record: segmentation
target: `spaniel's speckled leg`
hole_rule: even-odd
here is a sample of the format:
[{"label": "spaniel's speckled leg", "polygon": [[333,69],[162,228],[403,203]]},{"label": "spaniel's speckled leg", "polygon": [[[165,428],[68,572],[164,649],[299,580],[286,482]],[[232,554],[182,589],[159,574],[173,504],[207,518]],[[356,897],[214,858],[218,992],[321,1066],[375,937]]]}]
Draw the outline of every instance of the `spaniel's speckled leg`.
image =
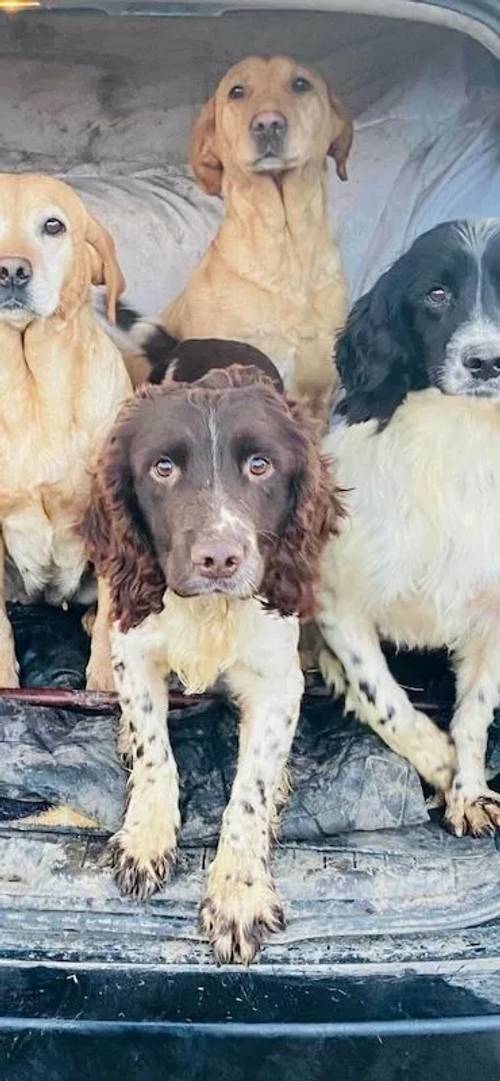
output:
[{"label": "spaniel's speckled leg", "polygon": [[165,665],[158,653],[144,647],[139,628],[124,633],[112,631],[112,653],[114,673],[127,730],[131,763],[131,772],[127,786],[126,809],[122,827],[109,843],[109,858],[121,892],[142,901],[160,888],[174,869],[178,830],[180,825],[177,769],[170,745],[167,724],[168,696]]},{"label": "spaniel's speckled leg", "polygon": [[248,964],[252,961],[266,933],[282,929],[284,925],[283,908],[273,882],[270,867],[270,850],[277,802],[282,792],[282,779],[298,718],[303,687],[303,678],[296,652],[285,671],[276,666],[274,672],[264,675],[242,666],[235,667],[227,674],[230,687],[239,701],[242,712],[239,762],[230,800],[225,812],[217,853],[209,872],[205,895],[201,908],[201,927],[209,939],[219,962],[237,961]]},{"label": "spaniel's speckled leg", "polygon": [[454,657],[457,703],[451,726],[451,731],[456,747],[458,767],[451,789],[447,794],[445,819],[449,830],[457,836],[469,833],[475,836],[482,836],[492,833],[500,827],[500,795],[487,787],[485,764],[488,729],[493,719],[494,710],[500,702],[500,639],[494,636],[486,643],[471,638],[462,651]]},{"label": "spaniel's speckled leg", "polygon": [[[422,712],[414,708],[407,695],[390,673],[375,630],[357,611],[339,604],[325,592],[322,598],[322,609],[317,620],[327,645],[341,665],[345,674],[346,692],[346,707],[353,710],[360,720],[370,726],[392,750],[408,759],[425,779],[436,788],[445,791],[449,788],[455,765],[455,751],[450,738],[443,732]],[[323,651],[320,661],[324,677],[328,682],[329,666],[326,662],[327,654]],[[343,686],[336,663],[332,668],[335,675],[334,688]]]}]

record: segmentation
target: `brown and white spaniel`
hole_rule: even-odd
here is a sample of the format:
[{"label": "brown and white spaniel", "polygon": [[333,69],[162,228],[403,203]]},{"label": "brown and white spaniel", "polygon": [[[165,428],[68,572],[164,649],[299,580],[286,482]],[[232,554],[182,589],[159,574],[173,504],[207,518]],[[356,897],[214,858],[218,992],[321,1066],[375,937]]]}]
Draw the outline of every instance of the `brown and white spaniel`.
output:
[{"label": "brown and white spaniel", "polygon": [[92,504],[82,527],[92,561],[109,586],[115,623],[112,638],[113,663],[122,711],[119,746],[131,768],[124,823],[111,842],[111,860],[121,891],[135,898],[146,899],[166,881],[173,870],[179,829],[178,778],[166,727],[168,673],[177,673],[188,693],[201,692],[222,677],[241,712],[240,746],[237,772],[201,910],[202,926],[212,942],[217,960],[251,962],[265,932],[283,927],[283,911],[272,880],[269,863],[271,835],[288,755],[299,713],[303,682],[298,653],[299,619],[313,610],[320,552],[334,527],[339,508],[319,452],[316,425],[255,367],[234,366],[224,370],[214,370],[192,385],[171,382],[142,388],[124,408],[102,454],[95,477]]}]

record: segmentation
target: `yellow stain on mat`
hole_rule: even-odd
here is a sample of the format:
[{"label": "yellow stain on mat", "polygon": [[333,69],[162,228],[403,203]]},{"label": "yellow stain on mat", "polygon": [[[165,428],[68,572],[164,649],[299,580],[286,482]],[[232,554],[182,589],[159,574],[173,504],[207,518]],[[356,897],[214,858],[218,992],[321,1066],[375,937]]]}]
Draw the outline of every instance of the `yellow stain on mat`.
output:
[{"label": "yellow stain on mat", "polygon": [[81,814],[70,807],[65,805],[60,805],[62,806],[50,808],[36,814],[16,819],[10,823],[20,826],[30,826],[48,828],[68,828],[68,827],[80,829],[99,829],[99,824],[93,819]]}]

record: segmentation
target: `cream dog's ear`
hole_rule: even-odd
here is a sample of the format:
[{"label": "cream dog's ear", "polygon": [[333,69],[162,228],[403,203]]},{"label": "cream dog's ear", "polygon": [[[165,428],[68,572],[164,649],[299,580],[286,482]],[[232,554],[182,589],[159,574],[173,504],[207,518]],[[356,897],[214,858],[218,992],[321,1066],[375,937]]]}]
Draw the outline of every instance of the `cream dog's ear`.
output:
[{"label": "cream dog's ear", "polygon": [[329,98],[331,107],[332,127],[332,140],[327,153],[335,159],[337,175],[342,180],[348,180],[346,164],[353,140],[353,124],[345,105],[329,90]]},{"label": "cream dog's ear", "polygon": [[215,98],[212,97],[205,103],[192,128],[189,147],[189,162],[200,185],[207,194],[216,195],[221,193],[223,170],[223,166],[216,149],[215,110]]},{"label": "cream dog's ear", "polygon": [[113,325],[116,320],[116,305],[118,298],[123,292],[125,288],[125,281],[117,260],[114,243],[111,236],[102,224],[89,215],[87,219],[85,238],[91,261],[91,278],[93,285],[106,285],[107,295],[107,319]]}]

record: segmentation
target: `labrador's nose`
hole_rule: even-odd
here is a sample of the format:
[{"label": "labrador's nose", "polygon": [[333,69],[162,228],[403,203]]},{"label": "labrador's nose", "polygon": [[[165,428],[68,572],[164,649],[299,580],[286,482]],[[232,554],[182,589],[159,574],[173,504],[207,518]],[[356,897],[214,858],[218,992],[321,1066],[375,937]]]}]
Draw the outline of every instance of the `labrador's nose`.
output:
[{"label": "labrador's nose", "polygon": [[287,129],[287,119],[282,113],[275,111],[262,111],[254,116],[251,121],[250,126],[251,133],[257,138],[278,141],[283,139]]},{"label": "labrador's nose", "polygon": [[33,272],[31,263],[27,259],[15,257],[8,257],[4,258],[0,258],[0,288],[18,289],[26,287],[31,279]]},{"label": "labrador's nose", "polygon": [[232,577],[240,567],[243,561],[244,555],[242,547],[236,542],[225,542],[221,540],[209,540],[195,543],[191,551],[191,561],[202,577],[212,579]]}]

